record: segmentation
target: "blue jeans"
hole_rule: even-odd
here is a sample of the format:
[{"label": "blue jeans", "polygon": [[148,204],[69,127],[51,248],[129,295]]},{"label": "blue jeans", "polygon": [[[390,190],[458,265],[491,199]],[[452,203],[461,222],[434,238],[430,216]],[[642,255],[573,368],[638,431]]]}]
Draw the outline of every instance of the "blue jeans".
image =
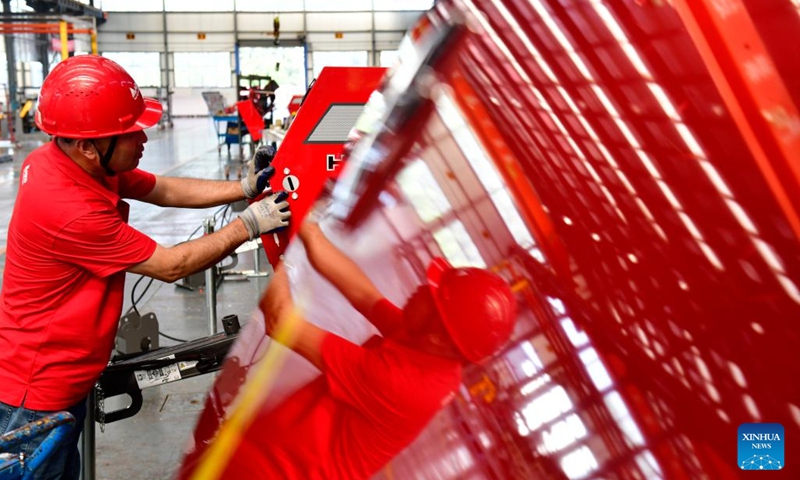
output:
[{"label": "blue jeans", "polygon": [[[34,476],[35,480],[79,480],[81,465],[77,443],[82,430],[86,414],[86,401],[84,400],[66,410],[75,417],[76,422],[58,449],[51,453],[43,467],[36,471]],[[23,406],[15,407],[0,402],[0,433],[5,433],[35,421],[53,412],[54,411],[36,411],[27,409]],[[24,452],[27,457],[35,452],[44,437],[44,435],[22,445],[19,451]]]}]

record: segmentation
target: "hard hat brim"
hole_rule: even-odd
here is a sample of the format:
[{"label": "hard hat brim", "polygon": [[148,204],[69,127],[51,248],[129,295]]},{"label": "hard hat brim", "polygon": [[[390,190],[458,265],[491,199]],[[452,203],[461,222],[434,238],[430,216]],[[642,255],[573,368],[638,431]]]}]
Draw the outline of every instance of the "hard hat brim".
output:
[{"label": "hard hat brim", "polygon": [[432,260],[427,269],[427,277],[428,285],[435,290],[439,287],[443,273],[452,268],[452,267],[445,258],[437,257]]},{"label": "hard hat brim", "polygon": [[160,102],[155,99],[144,97],[145,108],[142,114],[133,125],[122,133],[127,133],[141,130],[152,127],[158,123],[163,113],[163,108]]}]

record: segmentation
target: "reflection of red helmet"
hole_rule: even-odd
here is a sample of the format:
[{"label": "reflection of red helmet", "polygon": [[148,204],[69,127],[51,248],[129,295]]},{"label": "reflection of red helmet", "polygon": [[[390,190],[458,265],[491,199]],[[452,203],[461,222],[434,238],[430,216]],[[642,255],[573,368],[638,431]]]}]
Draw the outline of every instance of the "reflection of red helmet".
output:
[{"label": "reflection of red helmet", "polygon": [[95,138],[112,136],[142,130],[156,124],[161,117],[162,107],[158,101],[143,97],[136,83],[126,71],[112,60],[97,55],[80,55],[61,62],[51,71],[44,81],[40,92],[35,120],[37,127],[50,135],[68,138]]},{"label": "reflection of red helmet", "polygon": [[445,326],[461,353],[469,360],[477,363],[494,353],[510,338],[516,319],[516,300],[508,284],[498,276],[485,270],[476,268],[453,268],[441,257],[432,261],[427,270],[428,283],[432,290],[434,299]]}]

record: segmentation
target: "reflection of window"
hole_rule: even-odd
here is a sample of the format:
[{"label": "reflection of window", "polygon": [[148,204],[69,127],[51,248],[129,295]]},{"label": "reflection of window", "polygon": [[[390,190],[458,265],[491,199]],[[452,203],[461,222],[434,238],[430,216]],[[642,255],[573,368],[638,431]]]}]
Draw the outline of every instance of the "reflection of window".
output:
[{"label": "reflection of window", "polygon": [[530,233],[507,190],[503,189],[493,192],[490,196],[497,209],[515,240],[520,246],[527,249],[536,245]]},{"label": "reflection of window", "polygon": [[157,87],[161,86],[161,79],[160,56],[159,52],[104,52],[103,56],[112,60],[120,65],[127,71],[140,87]]},{"label": "reflection of window", "polygon": [[536,430],[545,424],[557,418],[562,414],[573,410],[573,405],[565,389],[559,385],[557,385],[530,401],[521,411],[525,420],[527,427],[532,431]]},{"label": "reflection of window", "polygon": [[504,358],[512,370],[517,381],[532,377],[543,369],[543,364],[539,356],[530,341],[524,340],[504,354]]},{"label": "reflection of window", "polygon": [[551,425],[550,428],[542,431],[542,444],[538,452],[544,455],[558,451],[568,447],[587,435],[588,431],[578,415],[573,413],[567,416],[566,418]]},{"label": "reflection of window", "polygon": [[230,54],[226,52],[179,52],[174,54],[175,80],[175,86],[184,88],[199,87],[231,87],[231,75]]},{"label": "reflection of window", "polygon": [[579,356],[584,364],[586,370],[598,391],[602,391],[612,385],[612,380],[607,370],[601,361],[595,349],[590,347],[580,352]]},{"label": "reflection of window", "polygon": [[482,268],[486,268],[486,265],[476,246],[460,221],[456,220],[451,222],[446,226],[436,231],[433,235],[443,254],[453,267],[462,267],[469,266]]},{"label": "reflection of window", "polygon": [[420,217],[422,221],[426,223],[441,217],[446,213],[452,210],[452,207],[427,165],[419,160],[414,160],[397,175],[397,181],[406,196]]},{"label": "reflection of window", "polygon": [[551,382],[552,378],[547,374],[541,374],[534,379],[527,383],[523,385],[520,389],[520,394],[524,396],[530,395]]},{"label": "reflection of window", "polygon": [[345,67],[354,66],[368,66],[368,57],[366,51],[317,51],[312,54],[314,77],[317,78],[320,74],[323,68],[327,66],[341,66]]},{"label": "reflection of window", "polygon": [[655,458],[649,450],[648,450],[636,456],[636,462],[646,479],[663,479],[663,474]]},{"label": "reflection of window", "polygon": [[[406,197],[423,222],[428,223],[442,217],[452,210],[452,206],[428,167],[422,160],[415,160],[407,165],[396,177],[397,182]],[[486,269],[486,265],[478,249],[463,224],[458,220],[454,220],[433,232],[434,238],[446,259],[455,267],[473,266]]]},{"label": "reflection of window", "polygon": [[571,318],[565,317],[559,321],[562,327],[573,346],[577,348],[587,344],[589,341],[587,334],[577,328]]},{"label": "reflection of window", "polygon": [[534,257],[538,259],[542,258],[541,252],[536,249],[534,240],[508,191],[507,187],[494,163],[490,161],[481,145],[468,127],[453,101],[448,95],[440,95],[437,100],[437,109],[443,122],[451,132],[459,148],[489,195],[497,210],[516,242],[523,248],[536,250]]},{"label": "reflection of window", "polygon": [[604,396],[604,401],[613,418],[625,435],[628,440],[635,446],[639,446],[644,444],[644,439],[638,427],[632,417],[620,394],[615,389]]},{"label": "reflection of window", "polygon": [[578,479],[583,478],[598,467],[597,461],[590,448],[586,446],[582,446],[574,451],[562,457],[560,465],[565,474],[571,479]]}]

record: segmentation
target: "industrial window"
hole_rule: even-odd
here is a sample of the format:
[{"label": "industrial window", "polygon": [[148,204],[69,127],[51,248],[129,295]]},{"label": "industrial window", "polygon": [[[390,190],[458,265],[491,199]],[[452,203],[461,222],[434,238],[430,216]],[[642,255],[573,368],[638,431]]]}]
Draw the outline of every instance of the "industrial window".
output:
[{"label": "industrial window", "polygon": [[305,0],[305,11],[355,11],[360,12],[372,10],[372,0],[339,0],[332,2],[329,0]]},{"label": "industrial window", "polygon": [[393,10],[400,11],[429,10],[433,5],[433,0],[374,0],[373,2],[375,11]]},{"label": "industrial window", "polygon": [[163,0],[137,0],[136,2],[132,2],[129,0],[103,0],[99,7],[108,12],[143,12],[162,11],[163,7]]},{"label": "industrial window", "polygon": [[103,56],[112,60],[122,66],[133,78],[140,87],[157,87],[161,86],[160,56],[159,52],[103,52]]},{"label": "industrial window", "polygon": [[41,87],[44,78],[43,71],[43,66],[41,62],[35,61],[24,62],[20,71],[22,75],[23,79],[21,87],[30,87],[37,88]]},{"label": "industrial window", "polygon": [[206,87],[217,87],[226,88],[231,87],[231,69],[230,54],[226,52],[180,52],[174,54],[175,86],[179,88]]},{"label": "industrial window", "polygon": [[272,13],[284,11],[304,11],[304,0],[267,0],[235,0],[236,10],[242,12],[272,12]]},{"label": "industrial window", "polygon": [[229,12],[234,10],[234,0],[194,0],[190,1],[182,0],[164,0],[165,11],[206,11]]},{"label": "industrial window", "polygon": [[314,70],[314,77],[317,78],[324,67],[329,66],[368,66],[368,57],[366,51],[318,51],[313,53],[312,58]]},{"label": "industrial window", "polygon": [[303,47],[240,47],[239,52],[239,63],[241,75],[269,75],[278,83],[279,87],[276,92],[275,106],[276,104],[275,118],[288,117],[288,105],[292,96],[305,94],[306,88],[306,76],[304,51]]},{"label": "industrial window", "polygon": [[395,63],[399,61],[399,50],[384,50],[380,52],[380,66],[389,68],[394,67]]},{"label": "industrial window", "polygon": [[7,57],[4,51],[0,53],[0,65],[6,66],[4,68],[0,68],[0,83],[3,87],[1,96],[0,97],[0,102],[5,103],[6,95],[6,89],[8,84],[8,80]]}]

